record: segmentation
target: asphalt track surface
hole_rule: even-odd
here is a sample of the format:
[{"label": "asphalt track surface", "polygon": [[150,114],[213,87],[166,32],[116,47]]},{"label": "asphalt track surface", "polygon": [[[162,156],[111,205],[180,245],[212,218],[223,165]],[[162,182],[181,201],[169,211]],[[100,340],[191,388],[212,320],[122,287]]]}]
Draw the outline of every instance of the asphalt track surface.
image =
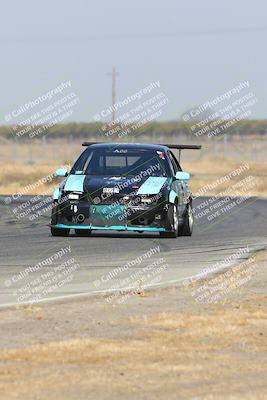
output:
[{"label": "asphalt track surface", "polygon": [[[192,237],[179,237],[175,239],[161,239],[157,234],[96,231],[89,237],[79,237],[72,233],[69,237],[51,237],[49,225],[49,211],[44,211],[37,217],[30,219],[29,215],[19,216],[19,210],[32,209],[32,205],[37,204],[33,198],[25,197],[15,201],[2,195],[0,199],[0,306],[36,301],[42,301],[69,298],[85,295],[105,294],[114,297],[120,288],[125,293],[137,287],[151,287],[167,285],[183,281],[189,277],[193,276],[208,268],[226,268],[249,257],[254,253],[267,247],[267,200],[254,198],[230,200],[235,205],[226,210],[222,208],[230,203],[221,198],[214,199],[206,198],[199,198],[194,201],[195,215],[195,225]],[[210,210],[210,205],[215,203],[219,205]],[[215,210],[222,210],[219,215],[215,216]],[[204,216],[204,210],[208,208],[209,213]]]}]

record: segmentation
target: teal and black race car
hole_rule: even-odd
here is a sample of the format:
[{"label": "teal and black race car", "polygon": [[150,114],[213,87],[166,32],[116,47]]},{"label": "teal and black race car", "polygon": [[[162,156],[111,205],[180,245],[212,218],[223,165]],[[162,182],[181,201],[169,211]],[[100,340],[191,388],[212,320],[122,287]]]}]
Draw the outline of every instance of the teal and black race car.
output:
[{"label": "teal and black race car", "polygon": [[122,144],[102,143],[82,143],[87,147],[75,163],[69,173],[66,169],[58,169],[55,175],[66,178],[53,195],[53,205],[51,223],[51,232],[53,236],[66,236],[70,234],[70,229],[74,229],[77,235],[88,236],[94,230],[149,232],[158,232],[163,237],[175,238],[179,236],[191,236],[193,228],[192,198],[188,183],[191,174],[182,171],[180,164],[170,149],[174,148],[179,150],[179,160],[181,149],[200,149],[202,146],[192,145]]}]

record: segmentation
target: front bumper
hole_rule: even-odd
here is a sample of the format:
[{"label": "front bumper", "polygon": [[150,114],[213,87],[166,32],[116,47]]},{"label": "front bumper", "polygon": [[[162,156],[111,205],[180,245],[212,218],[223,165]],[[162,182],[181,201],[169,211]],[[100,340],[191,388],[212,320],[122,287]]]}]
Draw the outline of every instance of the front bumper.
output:
[{"label": "front bumper", "polygon": [[64,202],[66,203],[56,205],[52,212],[52,221],[51,226],[61,229],[109,230],[126,231],[163,231],[170,230],[168,222],[168,207],[167,203],[161,204],[130,207],[126,205],[95,205],[84,202]]}]

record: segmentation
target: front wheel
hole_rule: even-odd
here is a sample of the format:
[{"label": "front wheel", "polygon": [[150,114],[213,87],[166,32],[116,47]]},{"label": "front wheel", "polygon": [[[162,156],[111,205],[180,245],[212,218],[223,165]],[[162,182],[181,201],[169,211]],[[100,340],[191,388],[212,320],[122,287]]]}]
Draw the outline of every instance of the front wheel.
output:
[{"label": "front wheel", "polygon": [[171,210],[170,211],[170,223],[172,230],[170,231],[160,232],[160,237],[171,238],[176,238],[178,235],[178,231],[179,227],[178,222],[178,212],[177,205],[173,205]]},{"label": "front wheel", "polygon": [[63,236],[65,237],[69,235],[70,229],[63,228],[61,229],[53,227],[51,227],[51,235],[54,236]]},{"label": "front wheel", "polygon": [[193,231],[193,222],[194,224],[193,213],[192,205],[190,202],[187,207],[186,212],[184,218],[183,224],[181,226],[179,230],[179,236],[191,236]]}]

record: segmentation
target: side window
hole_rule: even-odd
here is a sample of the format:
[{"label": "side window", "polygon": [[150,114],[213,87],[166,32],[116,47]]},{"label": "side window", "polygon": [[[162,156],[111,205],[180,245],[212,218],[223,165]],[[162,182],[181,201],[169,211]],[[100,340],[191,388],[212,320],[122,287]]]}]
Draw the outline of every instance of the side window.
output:
[{"label": "side window", "polygon": [[170,153],[170,159],[173,167],[174,173],[175,174],[177,173],[175,172],[181,171],[181,170],[180,166],[172,153],[170,151],[169,155]]},{"label": "side window", "polygon": [[92,154],[92,152],[88,147],[79,157],[75,163],[74,164],[70,172],[71,174],[75,174],[76,171],[83,171],[91,158]]},{"label": "side window", "polygon": [[174,171],[174,166],[172,160],[172,156],[170,152],[168,150],[167,155],[168,155],[167,159],[167,163],[168,162],[172,177],[173,176],[174,176],[176,172],[174,172],[175,170]]}]

